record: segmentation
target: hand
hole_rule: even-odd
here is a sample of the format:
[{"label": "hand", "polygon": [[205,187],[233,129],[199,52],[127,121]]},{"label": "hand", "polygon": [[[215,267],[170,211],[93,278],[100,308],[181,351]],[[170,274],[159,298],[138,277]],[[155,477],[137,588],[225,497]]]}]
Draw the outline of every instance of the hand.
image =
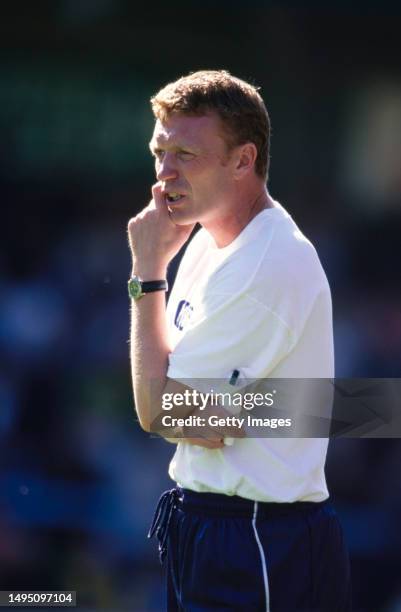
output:
[{"label": "hand", "polygon": [[200,437],[196,438],[189,438],[185,437],[182,441],[190,444],[199,446],[210,449],[217,449],[224,448],[225,444],[223,438],[214,440]]},{"label": "hand", "polygon": [[[214,449],[225,448],[224,438],[244,438],[246,435],[244,428],[233,425],[220,425],[216,426],[206,425],[197,427],[184,427],[183,432],[184,436],[182,441],[187,443],[204,447],[210,449]],[[220,406],[212,406],[208,405],[203,411],[196,412],[208,421],[209,416],[215,416],[224,420],[228,417],[233,417],[230,413]]]},{"label": "hand", "polygon": [[153,199],[137,216],[131,219],[128,224],[128,233],[133,262],[133,274],[137,275],[143,280],[153,280],[165,278],[167,265],[188,239],[195,225],[183,226],[177,226],[171,221],[166,202],[161,193],[161,184],[157,183],[152,188]]}]

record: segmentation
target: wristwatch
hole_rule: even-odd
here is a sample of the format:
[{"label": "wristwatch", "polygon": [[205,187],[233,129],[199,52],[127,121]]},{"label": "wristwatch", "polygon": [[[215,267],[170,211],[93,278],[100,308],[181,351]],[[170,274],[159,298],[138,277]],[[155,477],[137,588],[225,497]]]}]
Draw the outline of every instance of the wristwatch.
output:
[{"label": "wristwatch", "polygon": [[166,280],[142,281],[138,276],[134,276],[128,280],[128,291],[130,298],[131,298],[137,301],[146,294],[158,291],[168,291],[168,285]]}]

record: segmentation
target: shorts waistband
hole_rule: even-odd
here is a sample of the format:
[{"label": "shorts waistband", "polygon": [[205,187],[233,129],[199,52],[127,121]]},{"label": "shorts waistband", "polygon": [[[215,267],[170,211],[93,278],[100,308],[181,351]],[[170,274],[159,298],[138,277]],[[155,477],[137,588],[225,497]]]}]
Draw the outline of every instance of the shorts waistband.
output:
[{"label": "shorts waistband", "polygon": [[[186,512],[195,512],[210,516],[218,516],[253,517],[255,510],[255,501],[246,499],[239,496],[231,496],[223,494],[204,492],[200,493],[187,489],[177,487],[177,507]],[[257,509],[258,517],[271,517],[284,516],[299,513],[306,513],[323,508],[329,505],[329,499],[318,502],[299,501],[291,502],[257,502]]]},{"label": "shorts waistband", "polygon": [[300,501],[289,503],[267,502],[257,502],[237,496],[231,496],[214,493],[201,493],[186,489],[177,487],[163,493],[159,499],[148,535],[149,539],[156,535],[159,545],[159,557],[162,564],[166,555],[170,525],[174,512],[178,509],[185,512],[212,517],[218,517],[227,518],[231,517],[244,518],[269,518],[289,515],[298,513],[309,514],[320,509],[327,507],[334,511],[327,500],[320,502],[306,502]]}]

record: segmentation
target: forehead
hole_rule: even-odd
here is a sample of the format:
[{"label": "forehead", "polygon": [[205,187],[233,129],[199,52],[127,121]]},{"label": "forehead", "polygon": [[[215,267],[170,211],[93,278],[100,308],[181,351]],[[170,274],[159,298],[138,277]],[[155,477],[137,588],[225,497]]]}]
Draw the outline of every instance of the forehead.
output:
[{"label": "forehead", "polygon": [[178,114],[172,115],[162,122],[158,119],[156,122],[151,142],[151,146],[159,145],[168,146],[192,146],[198,148],[208,148],[212,145],[223,143],[221,122],[218,116],[212,113],[207,115],[197,116],[190,116]]}]

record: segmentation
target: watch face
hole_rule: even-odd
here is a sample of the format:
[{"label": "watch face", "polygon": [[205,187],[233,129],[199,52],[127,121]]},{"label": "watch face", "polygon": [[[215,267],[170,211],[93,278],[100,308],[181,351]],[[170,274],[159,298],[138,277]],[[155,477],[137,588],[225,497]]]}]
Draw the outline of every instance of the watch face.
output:
[{"label": "watch face", "polygon": [[141,282],[137,278],[133,278],[129,280],[128,285],[128,289],[130,297],[136,300],[140,298],[143,295],[142,290]]}]

